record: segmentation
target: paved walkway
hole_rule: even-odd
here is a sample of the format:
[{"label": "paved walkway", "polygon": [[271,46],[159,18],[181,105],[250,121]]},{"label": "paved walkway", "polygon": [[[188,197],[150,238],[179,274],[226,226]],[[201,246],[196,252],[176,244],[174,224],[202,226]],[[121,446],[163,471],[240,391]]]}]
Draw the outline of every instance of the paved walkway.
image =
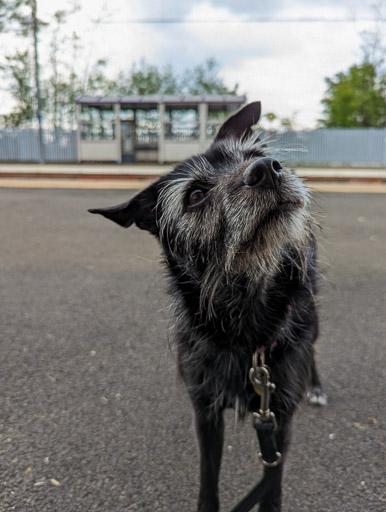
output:
[{"label": "paved walkway", "polygon": [[171,170],[173,165],[139,164],[132,165],[108,164],[35,164],[17,164],[11,163],[9,164],[0,164],[0,177],[5,177],[10,175],[17,176],[42,175],[40,176],[51,175],[55,176],[60,175],[66,177],[74,175],[84,176],[84,177],[96,175],[97,176],[115,176],[119,177],[124,176],[159,176]]},{"label": "paved walkway", "polygon": [[[139,190],[144,188],[150,184],[153,180],[145,179],[116,179],[112,180],[106,179],[61,179],[57,178],[53,179],[43,178],[0,178],[0,188],[41,189],[76,189],[133,190]],[[342,181],[338,182],[330,181],[313,181],[308,183],[308,185],[311,191],[320,192],[360,193],[386,194],[386,182],[378,183],[362,181],[352,182]]]},{"label": "paved walkway", "polygon": [[[43,189],[47,188],[64,189],[142,189],[161,175],[170,171],[173,166],[169,165],[142,164],[120,165],[108,164],[104,165],[81,164],[77,165],[71,164],[10,164],[0,164],[0,188],[18,188]],[[310,188],[315,191],[332,192],[363,193],[386,193],[386,169],[353,168],[316,168],[304,167],[297,169],[297,173],[307,181]]]},{"label": "paved walkway", "polygon": [[[42,164],[4,163],[0,165],[0,178],[21,177],[31,177],[36,178],[40,177],[65,178],[82,178],[86,179],[90,178],[119,179],[153,179],[171,170],[174,165],[138,164],[123,165],[113,164]],[[310,180],[325,181],[344,181],[361,180],[381,182],[386,180],[386,169],[372,168],[330,168],[298,167],[297,172],[300,176]]]}]

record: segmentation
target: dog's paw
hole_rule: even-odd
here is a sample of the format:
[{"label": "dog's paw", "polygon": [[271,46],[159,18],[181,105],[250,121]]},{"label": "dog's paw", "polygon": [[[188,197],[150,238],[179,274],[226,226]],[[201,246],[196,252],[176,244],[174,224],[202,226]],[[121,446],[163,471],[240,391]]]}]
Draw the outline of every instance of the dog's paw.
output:
[{"label": "dog's paw", "polygon": [[311,405],[318,406],[323,406],[327,405],[327,394],[319,387],[313,387],[307,394],[308,403]]}]

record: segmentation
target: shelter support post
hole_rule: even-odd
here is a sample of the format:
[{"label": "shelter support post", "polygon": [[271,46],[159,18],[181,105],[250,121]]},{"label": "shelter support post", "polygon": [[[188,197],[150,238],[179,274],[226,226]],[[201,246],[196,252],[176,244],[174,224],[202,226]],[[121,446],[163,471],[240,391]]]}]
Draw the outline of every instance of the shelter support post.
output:
[{"label": "shelter support post", "polygon": [[114,137],[116,141],[117,153],[117,163],[122,163],[122,155],[121,138],[121,134],[120,113],[120,104],[118,103],[114,104],[115,124],[115,130]]},{"label": "shelter support post", "polygon": [[165,121],[165,104],[163,103],[159,103],[158,105],[159,121],[159,127],[158,150],[158,162],[160,165],[164,164],[165,158],[165,129],[164,125]]},{"label": "shelter support post", "polygon": [[199,126],[200,130],[199,135],[200,148],[200,152],[204,152],[207,148],[207,143],[206,130],[208,115],[208,104],[206,103],[200,103],[199,106]]}]

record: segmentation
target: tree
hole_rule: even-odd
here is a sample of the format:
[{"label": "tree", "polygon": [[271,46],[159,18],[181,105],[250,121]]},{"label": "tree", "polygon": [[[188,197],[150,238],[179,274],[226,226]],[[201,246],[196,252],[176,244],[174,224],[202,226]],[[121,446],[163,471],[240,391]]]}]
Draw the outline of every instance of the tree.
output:
[{"label": "tree", "polygon": [[272,122],[276,120],[277,118],[276,114],[272,112],[269,112],[264,115],[264,117],[270,122]]},{"label": "tree", "polygon": [[105,70],[107,66],[107,61],[103,59],[98,59],[92,67],[88,75],[86,85],[81,86],[82,94],[85,93],[92,95],[99,95],[103,96],[115,93],[116,85],[115,81],[113,81],[107,78]]},{"label": "tree", "polygon": [[11,93],[16,102],[16,106],[10,114],[2,116],[3,123],[7,126],[19,127],[27,125],[31,126],[33,120],[35,116],[35,93],[33,85],[33,71],[32,58],[28,50],[21,52],[16,52],[14,56],[6,57],[6,68],[11,78]]},{"label": "tree", "polygon": [[[160,67],[147,63],[145,59],[142,59],[139,64],[134,64],[128,73],[119,73],[117,80],[108,80],[105,78],[100,82],[104,89],[104,94],[143,95],[161,94],[166,95],[190,94],[195,95],[214,95],[237,94],[238,85],[236,84],[233,89],[228,89],[224,84],[222,79],[218,77],[219,64],[212,58],[207,60],[204,64],[199,65],[192,69],[185,70],[181,77],[176,74],[171,65]],[[87,87],[87,92],[91,92],[90,88],[93,83],[89,83]]]},{"label": "tree", "polygon": [[[49,24],[36,19],[36,0],[15,0],[8,2],[8,19],[11,23],[12,28],[16,29],[25,39],[25,48],[29,48],[31,35],[35,39],[35,33],[44,25],[51,34],[49,60],[44,69],[44,80],[39,80],[40,98],[41,96],[39,113],[44,112],[44,127],[66,128],[75,126],[75,98],[84,92],[76,70],[78,43],[78,37],[74,32],[71,38],[63,36],[63,27],[67,21],[68,16],[77,11],[77,6],[68,11],[61,10],[56,12]],[[26,49],[24,52],[20,51],[11,56],[6,57],[1,69],[7,74],[10,80],[9,89],[16,103],[14,111],[10,114],[2,117],[3,123],[9,126],[31,126],[34,118],[30,116],[34,109],[36,114],[37,98],[36,56],[34,65],[30,50]],[[70,53],[69,46],[72,50],[72,59],[67,57]],[[34,27],[34,13],[36,22]]]},{"label": "tree", "polygon": [[369,62],[373,65],[379,78],[386,73],[385,65],[386,51],[385,35],[386,13],[385,5],[383,1],[380,1],[373,5],[372,8],[374,15],[374,20],[372,29],[361,32],[362,44],[361,43],[362,58],[363,62]]},{"label": "tree", "polygon": [[5,29],[6,21],[8,10],[8,2],[4,0],[0,0],[0,32],[1,32]]},{"label": "tree", "polygon": [[383,4],[380,0],[373,6],[374,18],[373,28],[361,33],[362,42],[361,46],[362,56],[362,63],[351,66],[346,72],[337,73],[333,78],[325,78],[327,88],[326,95],[322,100],[325,118],[319,121],[321,125],[327,127],[386,127],[386,74],[385,63],[386,47],[384,42],[386,17],[382,10]]},{"label": "tree", "polygon": [[138,65],[134,64],[128,73],[119,73],[117,80],[110,84],[110,88],[117,93],[125,95],[141,95],[164,94],[169,95],[178,94],[180,89],[177,78],[171,66],[167,66],[163,68],[158,68],[157,66],[149,64],[143,58]]},{"label": "tree", "polygon": [[280,124],[283,129],[287,131],[293,131],[294,129],[295,121],[293,117],[285,117],[280,120]]},{"label": "tree", "polygon": [[222,79],[218,76],[219,66],[218,62],[213,58],[208,58],[205,63],[197,66],[191,70],[187,70],[182,84],[182,89],[189,94],[196,95],[237,95],[238,84],[236,83],[232,89],[228,89],[225,85]]},{"label": "tree", "polygon": [[[40,84],[39,59],[38,54],[38,33],[41,27],[45,25],[37,18],[37,0],[3,0],[6,6],[6,20],[12,24],[16,22],[19,33],[24,37],[31,36],[33,44],[34,76],[36,99],[36,115],[38,123],[39,135],[39,161],[44,162],[44,148],[42,124],[42,108],[43,108]],[[23,105],[18,105],[18,111],[23,110]],[[14,58],[19,58],[16,53]],[[19,116],[16,120],[18,123]],[[12,120],[12,116],[8,119]]]},{"label": "tree", "polygon": [[67,84],[60,71],[61,63],[59,57],[60,53],[60,49],[63,45],[64,39],[61,35],[61,29],[66,19],[66,12],[62,10],[54,12],[54,19],[55,23],[52,35],[50,47],[50,56],[49,60],[51,67],[51,75],[46,85],[47,103],[47,113],[50,118],[54,129],[57,129],[58,127],[63,125],[63,116],[67,101]]},{"label": "tree", "polygon": [[359,65],[354,65],[350,67],[347,73],[341,72],[337,74],[332,78],[326,78],[327,89],[326,96],[322,101],[324,108],[325,119],[321,120],[321,124],[326,127],[386,127],[386,77],[377,78],[376,70],[374,65],[368,62],[364,62]]},{"label": "tree", "polygon": [[[37,24],[33,25],[33,18],[27,17],[37,0],[8,0],[7,5],[13,4],[7,15],[21,35],[25,37],[25,52],[19,52],[6,58],[0,70],[5,71],[10,79],[10,91],[16,103],[14,111],[1,119],[9,126],[32,126],[34,118],[33,111],[37,109],[36,58],[34,63],[28,39],[32,34],[35,40],[37,31],[43,24],[51,35],[48,61],[44,68],[43,78],[40,82],[41,100],[39,112],[44,111],[44,128],[73,128],[75,124],[75,98],[83,94],[98,95],[175,95],[192,94],[202,95],[217,94],[237,94],[237,85],[232,89],[227,88],[217,74],[219,66],[215,59],[209,59],[204,63],[177,75],[171,65],[162,67],[147,63],[144,59],[133,65],[129,72],[119,74],[114,78],[109,78],[106,61],[99,59],[83,73],[79,68],[79,51],[81,47],[78,35],[74,32],[71,37],[65,35],[64,28],[69,16],[77,11],[57,10],[49,23],[43,23],[36,19]],[[2,12],[1,8],[5,0],[0,0],[0,24]]]}]

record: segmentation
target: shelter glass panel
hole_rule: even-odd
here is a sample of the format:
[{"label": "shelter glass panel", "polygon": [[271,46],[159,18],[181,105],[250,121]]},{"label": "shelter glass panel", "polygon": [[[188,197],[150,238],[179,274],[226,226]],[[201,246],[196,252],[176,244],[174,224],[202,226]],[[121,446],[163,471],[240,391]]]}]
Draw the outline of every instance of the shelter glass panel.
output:
[{"label": "shelter glass panel", "polygon": [[133,109],[131,109],[121,108],[120,111],[119,116],[121,121],[134,121],[135,119],[135,113]]},{"label": "shelter glass panel", "polygon": [[136,132],[136,147],[157,147],[159,136],[160,127],[159,118],[159,114],[157,109],[152,109],[148,110],[135,110]]},{"label": "shelter glass panel", "polygon": [[188,108],[184,107],[179,108],[177,107],[167,107],[165,113],[165,139],[170,140],[195,140],[199,139],[199,116],[197,107]]},{"label": "shelter glass panel", "polygon": [[113,140],[115,137],[115,113],[112,107],[105,107],[101,108],[99,107],[82,105],[80,116],[80,122],[81,140]]}]

